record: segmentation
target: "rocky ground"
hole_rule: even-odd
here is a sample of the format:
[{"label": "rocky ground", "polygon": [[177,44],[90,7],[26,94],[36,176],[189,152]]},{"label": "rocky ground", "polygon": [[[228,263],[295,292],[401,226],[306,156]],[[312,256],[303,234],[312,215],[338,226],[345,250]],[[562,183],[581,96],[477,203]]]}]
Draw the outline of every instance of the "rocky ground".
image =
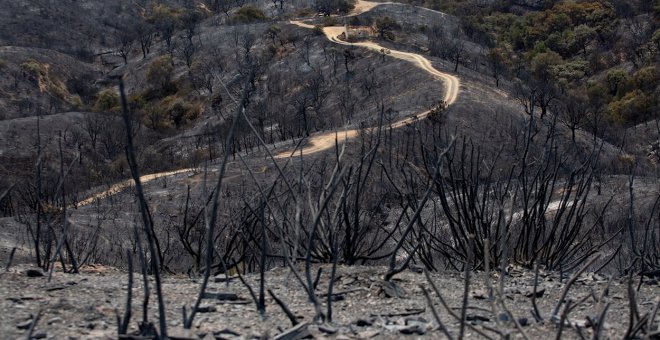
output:
[{"label": "rocky ground", "polygon": [[[372,338],[391,339],[404,337],[415,338],[445,338],[420,287],[430,292],[430,298],[442,322],[455,339],[460,333],[460,324],[442,304],[423,273],[411,270],[398,274],[393,280],[402,293],[402,297],[393,297],[394,289],[382,281],[385,267],[339,267],[333,297],[333,321],[321,324],[313,323],[314,309],[289,269],[277,268],[266,272],[266,289],[271,289],[298,318],[298,336],[308,335],[313,338],[360,339]],[[55,272],[51,282],[39,271],[24,265],[18,265],[0,274],[0,332],[7,338],[25,338],[38,315],[31,338],[67,339],[117,338],[116,312],[124,314],[127,292],[127,274],[117,269],[99,266],[86,268],[78,275]],[[168,330],[172,337],[193,339],[276,338],[291,331],[292,324],[270,296],[266,296],[266,314],[264,319],[257,312],[248,290],[237,278],[223,283],[224,276],[214,277],[191,330],[187,332],[182,328],[181,307],[193,304],[201,281],[182,276],[165,276],[163,285],[166,305]],[[489,299],[485,273],[475,273],[471,275],[468,299],[466,338],[498,338],[497,331],[515,338],[537,339],[556,336],[559,328],[552,320],[551,316],[568,278],[560,279],[559,274],[540,272],[536,299],[544,322],[536,322],[531,313],[534,273],[513,268],[503,281],[503,307]],[[566,301],[573,305],[583,300],[568,316],[562,334],[563,338],[591,338],[594,330],[588,318],[594,320],[609,305],[601,334],[606,338],[622,338],[629,327],[630,308],[627,277],[610,279],[597,274],[582,274],[569,289]],[[660,299],[660,287],[654,279],[644,279],[640,286],[638,277],[632,286],[636,300],[639,316],[647,318],[646,331],[658,330],[658,320],[649,320]],[[460,317],[465,280],[462,273],[454,272],[431,273],[432,279],[453,314]],[[132,318],[129,332],[135,332],[142,317],[143,281],[136,273],[133,294]],[[330,268],[324,266],[317,291],[324,302]],[[157,325],[156,297],[151,295],[148,318]],[[259,275],[245,275],[246,281],[258,292]],[[498,273],[492,272],[490,278],[494,286],[498,287]],[[153,293],[153,280],[149,285]]]}]

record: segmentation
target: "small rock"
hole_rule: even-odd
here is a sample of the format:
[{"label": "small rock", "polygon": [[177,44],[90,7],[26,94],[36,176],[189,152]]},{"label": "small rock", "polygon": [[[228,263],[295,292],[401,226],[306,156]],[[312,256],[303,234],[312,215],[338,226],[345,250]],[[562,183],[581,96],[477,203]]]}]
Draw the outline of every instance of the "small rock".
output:
[{"label": "small rock", "polygon": [[37,269],[29,269],[26,271],[26,275],[29,277],[43,277],[44,275],[42,271]]},{"label": "small rock", "polygon": [[484,300],[488,298],[488,294],[486,291],[482,290],[477,290],[472,292],[472,297],[475,299],[480,300]]},{"label": "small rock", "polygon": [[405,321],[405,325],[425,325],[429,322],[426,319],[420,316],[421,317],[409,317],[404,319]]},{"label": "small rock", "polygon": [[519,322],[520,326],[525,327],[529,325],[529,322],[527,318],[523,317],[522,317],[518,319],[518,324]]},{"label": "small rock", "polygon": [[238,295],[234,293],[217,293],[205,292],[202,297],[205,299],[214,299],[222,301],[235,301],[239,299]]},{"label": "small rock", "polygon": [[338,328],[328,324],[323,324],[318,327],[318,328],[321,332],[329,334],[333,334],[337,333],[338,329]]},{"label": "small rock", "polygon": [[491,321],[490,318],[481,315],[473,314],[469,314],[466,316],[466,320],[469,321],[483,322],[487,322]]},{"label": "small rock", "polygon": [[370,320],[360,319],[358,319],[356,323],[357,326],[362,327],[370,326],[374,323]]},{"label": "small rock", "polygon": [[419,335],[424,335],[426,332],[426,327],[427,326],[419,324],[421,325],[413,325],[400,328],[400,333],[408,335],[416,334]]},{"label": "small rock", "polygon": [[37,332],[33,334],[31,338],[36,339],[43,339],[47,337],[47,333],[44,331],[37,331]]},{"label": "small rock", "polygon": [[382,282],[381,285],[381,290],[380,290],[386,297],[391,298],[393,297],[400,298],[404,297],[406,294],[405,290],[401,287],[395,283],[391,281],[387,281],[389,282]]},{"label": "small rock", "polygon": [[185,329],[176,328],[168,330],[168,337],[169,339],[178,340],[194,340],[199,339],[199,337],[189,329]]},{"label": "small rock", "polygon": [[50,325],[56,323],[62,323],[63,321],[64,320],[60,317],[54,317],[47,321],[47,324]]},{"label": "small rock", "polygon": [[22,330],[29,329],[32,323],[32,319],[30,319],[25,321],[24,321],[17,324],[16,327],[19,329],[24,329]]},{"label": "small rock", "polygon": [[[543,296],[545,292],[545,289],[543,288],[539,289],[537,289],[535,297],[538,298],[544,297]],[[535,295],[534,294],[533,290],[528,292],[525,295],[526,297],[531,298]]]},{"label": "small rock", "polygon": [[283,340],[302,339],[311,336],[308,328],[309,324],[307,323],[299,323],[299,324],[286,330],[272,339],[277,340]]},{"label": "small rock", "polygon": [[367,331],[358,332],[358,338],[361,339],[367,339],[375,337],[380,334],[380,331],[376,330],[365,330]]},{"label": "small rock", "polygon": [[213,335],[216,338],[238,337],[242,336],[240,334],[229,329],[226,328],[222,330],[217,332],[214,332]]},{"label": "small rock", "polygon": [[217,310],[215,306],[200,306],[199,308],[198,306],[197,312],[202,313],[209,313],[214,312]]},{"label": "small rock", "polygon": [[55,291],[62,290],[66,288],[66,286],[60,285],[54,285],[46,288],[45,290],[50,292],[51,291]]}]

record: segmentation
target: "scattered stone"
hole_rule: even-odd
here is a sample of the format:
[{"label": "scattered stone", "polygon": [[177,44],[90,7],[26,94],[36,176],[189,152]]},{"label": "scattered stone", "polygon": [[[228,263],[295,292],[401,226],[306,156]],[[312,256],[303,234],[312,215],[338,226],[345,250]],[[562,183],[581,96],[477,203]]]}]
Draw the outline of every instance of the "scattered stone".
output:
[{"label": "scattered stone", "polygon": [[401,312],[394,312],[379,314],[372,313],[371,316],[374,317],[384,317],[407,316],[419,314],[423,313],[427,310],[424,308],[407,308],[405,311]]},{"label": "scattered stone", "polygon": [[240,334],[229,329],[226,328],[222,330],[217,332],[214,332],[213,335],[215,339],[219,339],[217,338],[224,339],[230,337],[238,337],[242,336]]},{"label": "scattered stone", "polygon": [[386,297],[391,298],[395,297],[396,298],[401,298],[405,297],[406,293],[404,289],[400,286],[392,281],[383,281],[382,283],[381,281],[381,286],[380,293],[383,293]]},{"label": "scattered stone", "polygon": [[199,339],[199,337],[189,329],[174,328],[172,329],[168,329],[168,338],[174,340],[195,340]]},{"label": "scattered stone", "polygon": [[491,321],[490,318],[481,315],[475,314],[470,314],[466,315],[466,321],[485,322],[489,322]]},{"label": "scattered stone", "polygon": [[36,332],[32,335],[31,339],[42,339],[47,338],[47,334],[46,331],[41,330]]},{"label": "scattered stone", "polygon": [[[540,288],[542,289],[537,289],[535,297],[538,298],[544,297],[543,296],[545,292],[545,288]],[[532,290],[526,293],[525,294],[526,297],[530,298],[534,297],[534,291]]]},{"label": "scattered stone", "polygon": [[475,299],[480,300],[484,300],[488,298],[488,294],[486,291],[482,290],[477,290],[472,292],[472,297]]},{"label": "scattered stone", "polygon": [[47,287],[45,290],[49,292],[54,291],[62,290],[68,287],[64,286],[65,285],[52,285],[54,286]]},{"label": "scattered stone", "polygon": [[57,323],[62,323],[65,321],[60,317],[54,317],[47,321],[47,324],[50,325]]},{"label": "scattered stone", "polygon": [[26,275],[29,277],[43,277],[44,275],[42,271],[37,269],[29,269],[26,271]]},{"label": "scattered stone", "polygon": [[238,295],[234,293],[217,293],[205,292],[202,297],[205,299],[214,299],[222,301],[235,301],[239,299]]},{"label": "scattered stone", "polygon": [[409,317],[404,319],[406,320],[404,321],[405,325],[425,324],[429,323],[428,322],[425,318],[422,317]]},{"label": "scattered stone", "polygon": [[32,323],[32,319],[30,319],[25,321],[24,321],[17,324],[16,327],[19,329],[24,329],[22,330],[29,329]]},{"label": "scattered stone", "polygon": [[334,334],[338,332],[338,328],[328,324],[323,324],[318,327],[319,331],[329,334]]},{"label": "scattered stone", "polygon": [[356,323],[356,325],[359,327],[363,327],[370,326],[374,323],[370,320],[360,319],[358,319]]},{"label": "scattered stone", "polygon": [[200,313],[209,313],[217,311],[216,307],[214,306],[201,306],[196,310]]},{"label": "scattered stone", "polygon": [[301,323],[297,325],[274,337],[274,340],[294,340],[306,338],[311,336],[308,328],[309,324],[307,323]]},{"label": "scattered stone", "polygon": [[358,334],[357,334],[359,339],[367,339],[375,337],[379,335],[380,333],[380,331],[376,330],[365,330],[367,331],[358,332]]},{"label": "scattered stone", "polygon": [[426,333],[427,329],[426,325],[420,324],[414,324],[416,325],[405,326],[399,329],[399,332],[403,334],[410,335],[415,334],[419,335],[423,335]]}]

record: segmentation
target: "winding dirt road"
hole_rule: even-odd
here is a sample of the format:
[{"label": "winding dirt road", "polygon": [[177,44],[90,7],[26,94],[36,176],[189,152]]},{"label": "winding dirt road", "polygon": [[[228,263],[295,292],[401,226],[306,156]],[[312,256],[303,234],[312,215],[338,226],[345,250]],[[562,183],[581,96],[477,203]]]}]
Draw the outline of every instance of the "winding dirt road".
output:
[{"label": "winding dirt road", "polygon": [[[382,46],[372,42],[362,42],[352,43],[341,40],[338,37],[344,33],[344,27],[339,26],[323,27],[323,32],[330,41],[341,45],[362,47],[384,53],[388,56],[413,63],[424,71],[439,79],[443,80],[446,86],[446,92],[442,100],[449,106],[453,104],[457,99],[459,94],[460,82],[458,78],[454,76],[440,71],[434,68],[428,59],[418,54],[388,49]],[[358,135],[358,129],[352,129],[348,130],[340,130],[314,134],[308,137],[308,141],[306,146],[302,148],[302,154],[310,154],[326,150],[335,147],[335,140],[348,140],[354,138]],[[396,122],[391,125],[392,128],[399,128],[415,121],[426,118],[432,110],[428,110],[417,114],[407,117]],[[354,11],[351,15],[355,15],[370,10],[374,7],[385,3],[377,3],[365,1],[358,1]],[[305,28],[314,29],[314,26],[300,21],[289,21],[293,24]],[[286,158],[292,154],[287,151],[275,155],[275,158]]]},{"label": "winding dirt road", "polygon": [[[114,184],[104,191],[96,193],[92,195],[81,201],[77,202],[76,206],[79,207],[87,205],[93,203],[97,200],[101,200],[114,195],[122,191],[127,188],[134,186],[134,182],[131,178],[118,183]],[[195,168],[188,168],[171,171],[158,173],[140,176],[140,180],[142,184],[155,180],[159,178],[171,176],[183,173],[191,172],[195,170]]]},{"label": "winding dirt road", "polygon": [[[429,60],[418,54],[387,49],[373,42],[366,42],[350,43],[337,38],[344,32],[344,27],[335,26],[333,27],[324,27],[323,32],[330,41],[341,45],[361,47],[377,51],[391,57],[411,62],[426,72],[445,82],[446,92],[442,100],[449,106],[453,104],[458,97],[460,83],[457,77],[440,71],[434,68]],[[323,151],[334,147],[336,139],[346,141],[358,136],[358,129],[348,129],[314,134],[308,138],[307,145],[301,149],[302,154],[307,155]],[[106,190],[94,194],[79,202],[77,207],[88,205],[99,199],[103,199],[116,194],[134,185],[134,181],[129,179],[115,184]],[[139,177],[143,184],[159,178],[196,171],[195,167],[146,175]],[[401,5],[393,2],[386,2],[380,3],[358,0],[353,11],[348,16],[354,16],[371,10],[375,7],[384,4]],[[428,110],[398,121],[392,124],[391,128],[398,128],[427,117],[431,111]],[[300,21],[289,21],[295,25],[305,28],[314,29],[314,26]],[[292,151],[286,151],[273,156],[279,159],[290,157]],[[443,13],[431,10],[439,14]]]}]

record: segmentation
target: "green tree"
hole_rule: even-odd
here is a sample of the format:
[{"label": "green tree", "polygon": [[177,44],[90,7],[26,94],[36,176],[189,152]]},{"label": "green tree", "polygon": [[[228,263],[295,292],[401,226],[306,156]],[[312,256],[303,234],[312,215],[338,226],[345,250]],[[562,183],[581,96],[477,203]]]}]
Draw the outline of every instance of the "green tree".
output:
[{"label": "green tree", "polygon": [[234,14],[232,18],[232,22],[238,24],[242,24],[263,21],[267,20],[268,18],[264,12],[260,9],[254,6],[250,5],[246,5],[237,10]]},{"label": "green tree", "polygon": [[161,92],[166,93],[173,87],[172,80],[174,73],[173,61],[171,56],[161,56],[150,63],[147,70],[147,80],[151,85],[153,89]]},{"label": "green tree", "polygon": [[113,112],[118,110],[120,104],[119,97],[118,93],[113,89],[105,89],[97,94],[97,99],[93,108],[97,112]]}]

